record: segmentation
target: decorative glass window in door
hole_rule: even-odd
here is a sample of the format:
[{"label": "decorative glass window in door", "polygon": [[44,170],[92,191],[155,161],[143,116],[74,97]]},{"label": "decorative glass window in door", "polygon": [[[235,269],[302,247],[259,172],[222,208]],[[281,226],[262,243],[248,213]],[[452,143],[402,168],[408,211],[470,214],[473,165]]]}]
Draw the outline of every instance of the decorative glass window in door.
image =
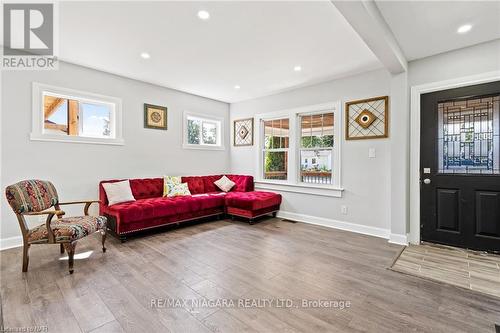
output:
[{"label": "decorative glass window in door", "polygon": [[440,173],[472,174],[500,174],[499,154],[500,134],[500,95],[479,97],[442,102],[438,104],[438,128],[439,132],[438,143],[439,164],[438,168]]}]

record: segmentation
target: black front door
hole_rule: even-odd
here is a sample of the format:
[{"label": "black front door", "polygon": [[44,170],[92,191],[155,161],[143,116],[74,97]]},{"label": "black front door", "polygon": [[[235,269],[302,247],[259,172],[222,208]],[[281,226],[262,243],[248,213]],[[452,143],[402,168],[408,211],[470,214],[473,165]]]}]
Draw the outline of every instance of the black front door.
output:
[{"label": "black front door", "polygon": [[421,155],[420,166],[421,188],[420,192],[421,230],[421,240],[479,250],[500,251],[500,81],[435,92],[421,95]]}]

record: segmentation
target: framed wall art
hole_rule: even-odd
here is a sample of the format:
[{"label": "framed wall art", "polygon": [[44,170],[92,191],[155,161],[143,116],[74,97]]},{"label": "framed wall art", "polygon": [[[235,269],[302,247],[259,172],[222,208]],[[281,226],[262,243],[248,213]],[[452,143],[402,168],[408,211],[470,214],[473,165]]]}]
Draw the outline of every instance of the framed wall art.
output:
[{"label": "framed wall art", "polygon": [[367,139],[384,138],[388,138],[388,110],[389,106],[388,102],[389,96],[378,97],[347,102],[345,106],[345,130],[346,140],[354,140]]},{"label": "framed wall art", "polygon": [[253,137],[254,121],[252,117],[247,119],[234,120],[234,131],[233,135],[234,139],[234,146],[253,146]]},{"label": "framed wall art", "polygon": [[144,103],[144,128],[167,130],[168,121],[167,112],[167,107],[158,106]]}]

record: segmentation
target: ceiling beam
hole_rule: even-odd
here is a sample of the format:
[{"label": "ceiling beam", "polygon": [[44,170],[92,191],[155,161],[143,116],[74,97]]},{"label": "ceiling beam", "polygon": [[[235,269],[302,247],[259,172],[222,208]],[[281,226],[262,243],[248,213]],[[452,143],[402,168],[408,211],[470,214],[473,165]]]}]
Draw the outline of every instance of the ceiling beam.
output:
[{"label": "ceiling beam", "polygon": [[334,5],[363,40],[389,72],[396,74],[407,71],[407,61],[396,40],[391,30],[373,0],[352,1],[330,0]]}]

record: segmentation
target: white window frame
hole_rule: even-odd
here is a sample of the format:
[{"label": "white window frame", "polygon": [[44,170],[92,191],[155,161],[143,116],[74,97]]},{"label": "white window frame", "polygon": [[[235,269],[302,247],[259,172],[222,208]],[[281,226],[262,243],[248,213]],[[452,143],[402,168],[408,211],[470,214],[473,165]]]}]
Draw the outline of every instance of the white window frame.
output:
[{"label": "white window frame", "polygon": [[[256,164],[256,188],[263,189],[300,193],[306,193],[315,195],[335,197],[341,197],[343,192],[341,180],[342,174],[341,166],[342,126],[343,117],[341,101],[325,103],[255,115],[256,132],[256,154],[255,158]],[[332,184],[313,184],[300,182],[300,125],[299,120],[301,115],[320,114],[330,112],[334,112],[334,145],[332,157],[333,173],[333,177]],[[287,173],[287,180],[269,180],[263,178],[264,170],[263,164],[264,132],[262,121],[277,119],[289,118],[289,148]]]},{"label": "white window frame", "polygon": [[[335,150],[337,142],[337,138],[335,134],[337,130],[336,125],[337,115],[334,110],[319,110],[321,111],[307,112],[297,113],[296,118],[297,116],[297,166],[298,170],[297,175],[297,183],[301,185],[320,187],[320,188],[327,187],[332,187],[337,183],[335,178],[336,174],[336,167]],[[300,118],[303,116],[308,116],[321,114],[325,114],[327,113],[334,113],[334,126],[333,130],[334,134],[333,141],[334,142],[333,147],[315,148],[301,148],[301,123]],[[300,178],[301,162],[300,155],[301,151],[309,151],[320,150],[329,150],[332,152],[331,157],[331,164],[333,167],[331,180],[331,184],[315,184],[306,182],[302,182]],[[310,159],[316,159],[315,157]]]},{"label": "white window frame", "polygon": [[[184,111],[183,116],[183,148],[186,149],[216,150],[225,150],[224,117],[208,116],[203,114],[195,113],[188,111]],[[189,144],[187,135],[188,133],[188,118],[195,118],[204,121],[218,123],[219,134],[217,135],[219,143],[214,145],[215,144],[202,144],[204,143],[196,144]],[[202,136],[202,125],[200,128],[200,140]]]},{"label": "white window frame", "polygon": [[[122,101],[118,98],[66,88],[49,85],[36,82],[32,82],[32,131],[29,138],[34,141],[47,141],[77,143],[117,145],[124,145],[122,133]],[[100,137],[74,136],[45,133],[44,128],[44,95],[55,96],[87,103],[106,105],[110,107],[110,121],[111,131],[114,135],[110,138]]]},{"label": "white window frame", "polygon": [[[282,182],[287,182],[290,176],[289,171],[289,167],[288,162],[289,164],[290,146],[290,128],[289,131],[289,147],[287,148],[270,148],[266,149],[264,146],[264,141],[260,148],[261,154],[261,169],[260,176],[262,180],[281,183]],[[264,156],[265,152],[286,152],[288,157],[287,160],[287,180],[274,180],[264,179],[264,169],[262,166],[264,162]],[[290,125],[290,120],[288,116],[283,116],[285,117],[280,117],[260,119],[259,122],[262,124],[263,121],[269,121],[283,119],[288,119]],[[265,138],[264,130],[265,130],[264,126],[261,126],[262,128],[261,138]]]}]

